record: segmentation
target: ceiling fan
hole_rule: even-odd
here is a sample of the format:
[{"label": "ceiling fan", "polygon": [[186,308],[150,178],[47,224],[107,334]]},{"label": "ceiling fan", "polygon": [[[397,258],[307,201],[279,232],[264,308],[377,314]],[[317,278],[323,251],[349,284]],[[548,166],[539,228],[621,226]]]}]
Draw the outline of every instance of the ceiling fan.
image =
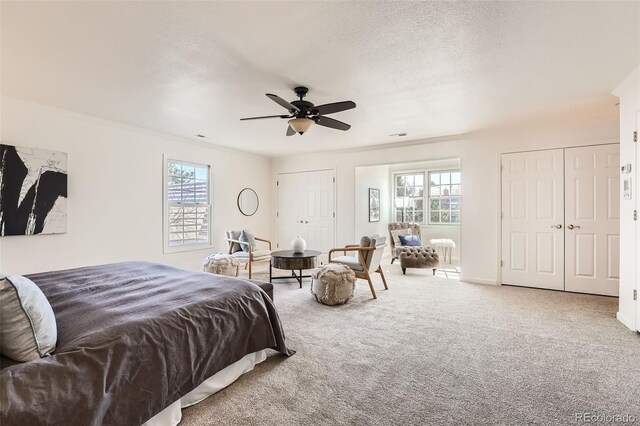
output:
[{"label": "ceiling fan", "polygon": [[258,119],[275,118],[288,119],[288,125],[286,135],[291,136],[298,132],[301,135],[306,132],[314,123],[322,126],[345,131],[350,129],[350,125],[345,123],[325,116],[325,115],[339,112],[355,108],[356,104],[351,101],[344,101],[315,106],[313,103],[302,99],[308,94],[309,88],[300,86],[293,90],[299,98],[299,100],[288,102],[276,95],[272,94],[266,94],[266,96],[288,110],[289,115],[276,115],[242,118],[241,121]]}]

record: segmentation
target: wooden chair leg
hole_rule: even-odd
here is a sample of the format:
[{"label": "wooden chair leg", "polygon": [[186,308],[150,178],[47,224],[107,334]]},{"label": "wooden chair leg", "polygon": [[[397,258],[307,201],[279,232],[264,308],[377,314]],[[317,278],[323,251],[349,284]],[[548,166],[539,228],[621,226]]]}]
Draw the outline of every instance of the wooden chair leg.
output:
[{"label": "wooden chair leg", "polygon": [[434,267],[433,272],[434,277],[436,274],[436,270]]},{"label": "wooden chair leg", "polygon": [[248,271],[249,279],[253,278],[252,277],[252,262],[248,262]]},{"label": "wooden chair leg", "polygon": [[393,264],[395,260],[396,259],[392,257],[391,262],[391,264]]},{"label": "wooden chair leg", "polygon": [[245,263],[244,269],[247,270],[248,264],[249,263]]},{"label": "wooden chair leg", "polygon": [[406,275],[406,268],[402,268],[403,275]]},{"label": "wooden chair leg", "polygon": [[388,290],[388,286],[382,269],[381,266],[379,266],[377,271],[380,275],[382,279],[384,286],[385,289]]},{"label": "wooden chair leg", "polygon": [[366,277],[367,280],[373,297],[373,299],[377,299],[377,296],[372,282],[369,274],[367,274]]}]

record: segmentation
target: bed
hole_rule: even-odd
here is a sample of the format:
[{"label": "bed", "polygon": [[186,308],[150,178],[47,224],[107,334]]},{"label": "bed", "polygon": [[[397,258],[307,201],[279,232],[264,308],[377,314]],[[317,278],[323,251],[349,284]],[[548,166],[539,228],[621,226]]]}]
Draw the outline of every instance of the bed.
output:
[{"label": "bed", "polygon": [[286,347],[284,333],[273,302],[265,292],[254,283],[235,278],[182,270],[166,265],[144,262],[122,263],[27,275],[46,295],[55,313],[58,331],[57,348],[52,356],[19,364],[4,358],[0,361],[0,423],[4,426],[30,424],[140,425],[154,418],[153,424],[163,424],[168,417],[164,415],[190,395],[190,404],[207,395],[207,385],[232,381],[265,357],[266,349],[273,349],[288,357],[294,353]]}]

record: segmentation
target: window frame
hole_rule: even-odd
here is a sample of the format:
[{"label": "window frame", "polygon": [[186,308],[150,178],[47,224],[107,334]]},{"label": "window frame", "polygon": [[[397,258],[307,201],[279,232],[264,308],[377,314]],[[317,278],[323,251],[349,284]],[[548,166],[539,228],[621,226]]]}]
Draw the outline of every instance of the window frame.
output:
[{"label": "window frame", "polygon": [[[163,230],[163,253],[167,254],[172,253],[210,249],[214,247],[212,240],[213,210],[212,196],[213,190],[212,184],[213,180],[213,168],[211,164],[201,163],[176,159],[165,155],[163,158],[163,183],[162,187],[163,211],[163,218],[162,222]],[[169,174],[168,167],[169,163],[176,163],[183,165],[198,167],[207,167],[207,204],[197,203],[169,203],[168,194]],[[209,220],[207,232],[207,242],[176,245],[169,245],[169,223],[170,217],[169,212],[170,206],[179,206],[188,207],[207,207]]]},{"label": "window frame", "polygon": [[[426,201],[428,205],[428,218],[426,222],[429,226],[460,226],[461,222],[461,217],[460,213],[458,222],[432,222],[431,219],[431,197],[431,174],[456,173],[460,173],[460,196],[449,195],[448,198],[456,197],[460,198],[460,208],[462,204],[462,173],[461,169],[436,169],[432,170],[428,170],[427,173],[428,188],[427,197]],[[443,198],[441,194],[436,198],[440,200]],[[436,211],[442,212],[444,210],[440,209]],[[438,187],[442,187],[442,184],[439,184]],[[453,211],[449,207],[449,212]],[[461,208],[457,211],[461,213]],[[449,185],[453,185],[450,182]]]},{"label": "window frame", "polygon": [[418,199],[422,199],[423,203],[422,213],[423,221],[421,222],[410,222],[412,223],[416,223],[420,225],[426,225],[427,223],[425,217],[426,211],[425,204],[427,201],[427,197],[425,196],[425,192],[428,173],[424,170],[400,170],[392,172],[392,176],[393,196],[391,201],[392,205],[391,204],[393,222],[397,222],[396,212],[397,184],[397,176],[402,175],[408,176],[409,175],[415,176],[418,175],[422,175],[423,179],[423,197],[412,197]]}]

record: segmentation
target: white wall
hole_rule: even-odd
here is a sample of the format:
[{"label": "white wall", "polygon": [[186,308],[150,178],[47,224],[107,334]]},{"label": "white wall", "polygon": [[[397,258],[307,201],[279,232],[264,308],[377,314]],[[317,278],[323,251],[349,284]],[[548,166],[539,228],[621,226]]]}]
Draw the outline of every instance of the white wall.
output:
[{"label": "white wall", "polygon": [[[499,281],[499,161],[501,153],[522,150],[532,150],[606,143],[617,143],[619,138],[618,113],[611,98],[611,107],[605,114],[587,117],[569,117],[538,125],[528,124],[506,130],[423,141],[417,144],[380,147],[363,150],[352,150],[296,156],[274,159],[272,165],[272,187],[275,192],[275,181],[278,173],[323,168],[335,168],[337,181],[337,245],[351,243],[354,233],[355,195],[355,166],[362,166],[460,157],[464,183],[464,192],[461,215],[463,219],[460,229],[462,273],[461,279],[473,282],[494,284]],[[271,215],[275,219],[275,210]]]},{"label": "white wall", "polygon": [[633,142],[633,134],[634,130],[640,131],[640,125],[637,121],[637,115],[640,111],[640,66],[634,72],[626,78],[614,92],[620,99],[620,165],[632,164],[632,174],[621,174],[621,191],[623,182],[626,177],[632,176],[632,199],[626,201],[621,193],[620,226],[620,282],[618,319],[632,330],[640,330],[640,310],[638,302],[634,302],[632,297],[634,288],[640,292],[638,281],[640,274],[640,225],[632,219],[634,209],[640,212],[640,173],[638,169],[640,165],[640,151],[639,144]]},{"label": "white wall", "polygon": [[[380,166],[362,167],[355,168],[355,214],[354,218],[355,224],[355,233],[352,243],[357,243],[362,236],[376,234],[383,236],[388,235],[388,230],[387,226],[389,222],[390,212],[389,206],[390,202],[389,166],[385,165]],[[373,188],[380,189],[380,203],[381,205],[379,222],[369,222],[369,188]]]},{"label": "white wall", "polygon": [[[34,104],[2,96],[0,138],[3,143],[68,152],[68,233],[59,235],[13,236],[0,238],[0,270],[4,273],[25,273],[128,260],[152,260],[200,271],[202,259],[212,251],[225,250],[224,229],[246,227],[261,235],[271,236],[272,220],[271,194],[269,190],[270,159],[237,151],[203,146],[175,137]],[[162,183],[163,155],[187,161],[212,164],[213,173],[213,235],[215,249],[163,254]],[[255,216],[245,217],[237,210],[236,197],[243,187],[253,187],[260,198],[260,207]]]}]

